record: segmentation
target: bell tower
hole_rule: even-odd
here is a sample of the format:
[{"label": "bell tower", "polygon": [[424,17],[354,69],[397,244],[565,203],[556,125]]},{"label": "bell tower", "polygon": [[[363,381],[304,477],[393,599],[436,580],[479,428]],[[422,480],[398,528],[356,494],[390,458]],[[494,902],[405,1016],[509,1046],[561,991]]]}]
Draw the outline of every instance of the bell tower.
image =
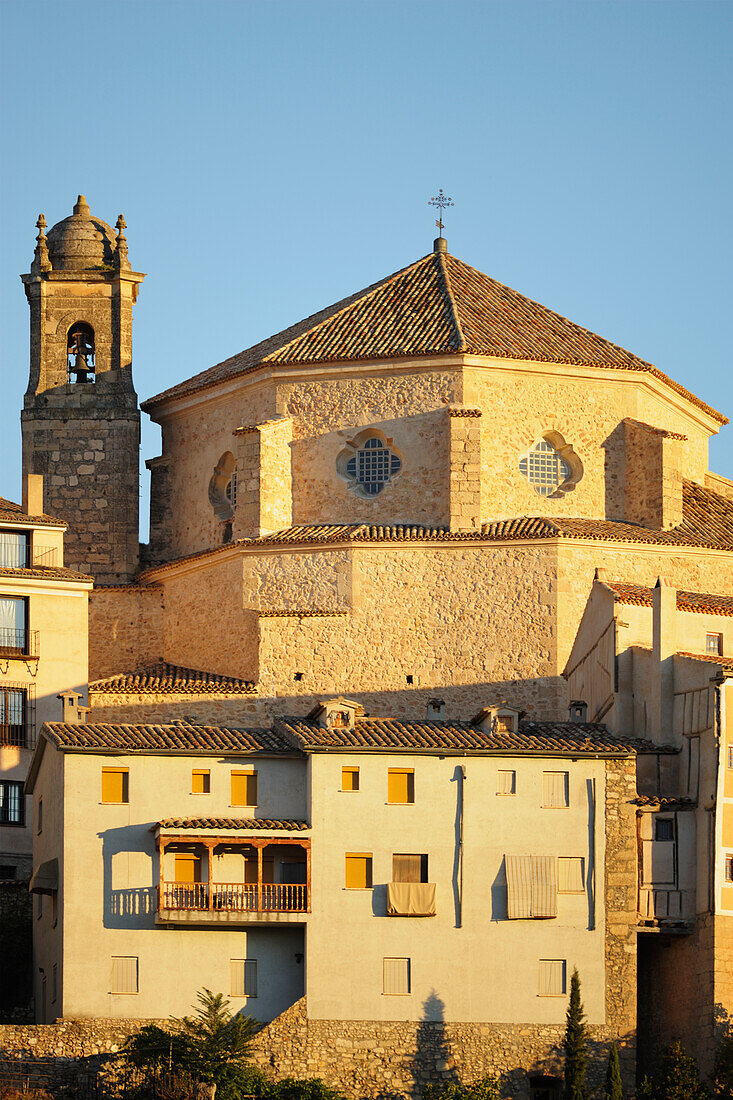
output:
[{"label": "bell tower", "polygon": [[64,551],[67,565],[90,574],[101,584],[129,583],[138,569],[139,535],[138,531],[140,415],[132,377],[132,310],[144,275],[130,269],[122,214],[117,220],[116,231],[92,214],[85,198],[80,194],[71,215],[53,226],[46,237],[44,215],[39,215],[35,254],[29,274],[21,276],[30,308],[30,376],[21,417],[24,474],[44,474],[45,511],[69,522]]}]

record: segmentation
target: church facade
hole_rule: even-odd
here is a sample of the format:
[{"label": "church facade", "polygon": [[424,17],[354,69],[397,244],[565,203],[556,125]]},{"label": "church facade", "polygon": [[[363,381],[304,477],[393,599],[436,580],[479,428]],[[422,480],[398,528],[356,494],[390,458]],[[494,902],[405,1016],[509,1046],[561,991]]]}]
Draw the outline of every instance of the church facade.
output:
[{"label": "church facade", "polygon": [[[398,726],[385,751],[404,751],[407,774],[425,746],[414,723],[443,722],[468,730],[482,709],[503,705],[516,714],[519,755],[523,723],[567,723],[569,700],[590,705],[587,720],[605,729],[610,705],[594,681],[575,694],[571,660],[592,606],[595,573],[652,590],[660,577],[674,589],[726,599],[733,591],[733,483],[708,469],[708,441],[728,420],[651,364],[512,290],[451,255],[442,236],[429,254],[386,278],[142,403],[161,430],[162,454],[147,461],[151,472],[150,542],[137,549],[138,406],[132,381],[132,308],[142,276],[131,269],[121,216],[114,231],[92,215],[81,195],[72,216],[38,237],[32,272],[23,278],[31,307],[31,377],[23,415],[24,471],[51,479],[49,509],[68,522],[67,563],[96,577],[89,604],[90,721],[119,731],[166,726],[267,729],[314,714],[334,696],[350,701],[352,726],[380,714]],[[617,718],[630,704],[615,700],[611,733],[653,745],[642,753],[668,762],[639,772],[639,787],[622,796],[629,815],[595,888],[607,905],[614,874],[628,887],[614,925],[628,966],[614,990],[635,988],[638,907],[634,797],[690,797],[678,764],[683,742],[663,717],[641,732]],[[309,922],[303,943],[313,982],[308,1019],[350,1018],[345,1004],[317,993],[331,928]],[[455,1021],[486,1025],[546,1021],[496,994],[467,999],[455,990]],[[609,938],[592,969],[594,1023],[605,1029],[615,1013],[604,975]],[[685,899],[684,925],[717,911],[713,888]],[[625,1000],[615,1033],[633,1047],[635,1004]],[[307,757],[311,784],[321,774],[312,752],[296,739],[290,746]],[[670,913],[655,912],[646,920],[671,939]],[[123,750],[129,733],[119,732],[96,749]],[[332,777],[310,792],[312,815]],[[716,847],[718,875],[726,874],[722,834]],[[526,854],[538,822],[527,810]],[[65,733],[44,737],[62,755]],[[724,944],[731,936],[729,918],[716,926]],[[247,821],[267,817],[255,804]],[[350,1004],[372,1003],[357,990]],[[719,741],[706,746],[709,767]],[[152,851],[163,884],[163,861]]]}]

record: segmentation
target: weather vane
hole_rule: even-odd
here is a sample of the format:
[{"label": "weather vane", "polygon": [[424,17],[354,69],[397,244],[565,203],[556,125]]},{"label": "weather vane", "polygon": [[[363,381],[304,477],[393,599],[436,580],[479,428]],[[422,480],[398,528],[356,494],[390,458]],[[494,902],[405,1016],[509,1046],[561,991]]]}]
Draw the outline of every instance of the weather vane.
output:
[{"label": "weather vane", "polygon": [[437,197],[432,197],[428,204],[439,208],[440,212],[439,217],[434,224],[439,228],[439,235],[442,236],[442,232],[444,225],[442,218],[443,211],[448,207],[454,206],[451,197],[445,196],[441,188]]}]

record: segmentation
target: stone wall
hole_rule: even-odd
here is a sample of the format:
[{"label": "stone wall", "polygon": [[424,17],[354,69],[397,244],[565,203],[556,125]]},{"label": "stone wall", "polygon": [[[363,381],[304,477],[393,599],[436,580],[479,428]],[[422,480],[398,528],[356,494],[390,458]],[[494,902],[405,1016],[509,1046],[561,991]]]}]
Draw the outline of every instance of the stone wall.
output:
[{"label": "stone wall", "polygon": [[92,722],[113,723],[149,723],[156,724],[191,718],[200,724],[228,726],[255,726],[263,724],[265,711],[269,710],[257,696],[244,694],[230,695],[214,693],[198,694],[157,694],[148,692],[139,694],[96,692],[90,690],[89,699],[91,710],[88,720]]},{"label": "stone wall", "polygon": [[93,680],[133,670],[161,659],[163,655],[163,589],[155,584],[145,587],[129,586],[123,587],[95,588],[89,596],[89,679]]}]

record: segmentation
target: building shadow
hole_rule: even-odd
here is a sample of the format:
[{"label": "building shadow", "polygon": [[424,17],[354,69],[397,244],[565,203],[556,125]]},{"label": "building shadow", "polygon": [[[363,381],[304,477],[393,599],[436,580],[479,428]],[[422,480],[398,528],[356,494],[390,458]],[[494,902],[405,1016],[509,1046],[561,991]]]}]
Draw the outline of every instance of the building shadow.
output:
[{"label": "building shadow", "polygon": [[139,825],[108,829],[98,834],[102,841],[103,879],[103,924],[105,928],[136,929],[153,926],[156,909],[156,889],[153,883],[157,882],[158,868],[158,857],[153,848],[149,822]]},{"label": "building shadow", "polygon": [[422,1017],[417,1027],[415,1052],[410,1071],[413,1081],[412,1095],[416,1098],[421,1096],[424,1088],[428,1083],[447,1082],[459,1083],[460,1077],[457,1071],[446,1029],[444,1003],[434,989],[422,1004]]}]

